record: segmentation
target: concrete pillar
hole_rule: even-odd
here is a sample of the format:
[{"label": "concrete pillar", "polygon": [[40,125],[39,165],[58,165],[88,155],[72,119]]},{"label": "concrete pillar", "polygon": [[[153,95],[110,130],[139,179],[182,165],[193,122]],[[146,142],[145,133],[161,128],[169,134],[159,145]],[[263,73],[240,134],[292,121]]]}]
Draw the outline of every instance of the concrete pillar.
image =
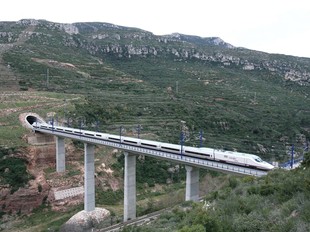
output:
[{"label": "concrete pillar", "polygon": [[95,169],[94,162],[94,145],[86,143],[84,145],[84,167],[85,171],[84,176],[84,210],[88,212],[91,211],[95,210],[95,184],[94,173]]},{"label": "concrete pillar", "polygon": [[191,200],[194,201],[198,201],[199,199],[199,169],[191,166],[185,166],[187,172],[186,175],[186,195],[185,200],[187,201]]},{"label": "concrete pillar", "polygon": [[64,172],[65,170],[65,145],[64,138],[58,137],[56,137],[56,171],[59,172]]},{"label": "concrete pillar", "polygon": [[135,219],[136,217],[136,156],[128,153],[129,152],[124,152],[125,157],[125,161],[124,186],[124,220],[125,222],[131,219]]}]

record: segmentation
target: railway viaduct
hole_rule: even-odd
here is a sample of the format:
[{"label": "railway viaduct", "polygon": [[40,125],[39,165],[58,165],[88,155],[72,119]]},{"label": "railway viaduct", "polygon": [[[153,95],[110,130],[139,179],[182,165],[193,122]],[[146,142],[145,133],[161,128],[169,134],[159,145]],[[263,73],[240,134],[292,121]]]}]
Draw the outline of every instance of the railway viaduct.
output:
[{"label": "railway viaduct", "polygon": [[[43,119],[37,115],[29,113],[31,114],[26,115],[24,120],[27,127],[37,132],[55,136],[56,138],[56,172],[64,172],[66,168],[65,155],[65,138],[69,138],[74,140],[78,140],[84,143],[84,163],[85,167],[84,178],[84,211],[89,212],[95,210],[95,170],[94,161],[95,153],[94,151],[95,145],[100,145],[112,147],[123,150],[125,158],[124,177],[124,222],[136,218],[136,157],[141,154],[155,158],[167,160],[181,164],[184,164],[186,169],[186,188],[185,201],[198,201],[199,197],[199,169],[201,168],[241,175],[263,176],[267,174],[267,172],[239,166],[208,160],[204,160],[196,158],[188,157],[167,152],[157,151],[119,143],[101,140],[97,138],[92,138],[81,136],[81,134],[67,133],[62,131],[33,128],[32,124],[36,122],[45,123]],[[72,130],[75,128],[68,128],[68,130]]]}]

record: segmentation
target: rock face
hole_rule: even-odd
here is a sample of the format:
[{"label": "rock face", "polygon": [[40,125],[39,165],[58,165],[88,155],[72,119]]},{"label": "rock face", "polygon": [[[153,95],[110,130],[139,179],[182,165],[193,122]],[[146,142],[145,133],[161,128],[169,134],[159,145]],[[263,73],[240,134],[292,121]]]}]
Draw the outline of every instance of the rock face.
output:
[{"label": "rock face", "polygon": [[78,213],[72,217],[64,224],[60,230],[62,232],[78,232],[93,231],[93,227],[94,229],[99,223],[103,221],[109,216],[110,216],[110,212],[107,210],[103,208],[95,208],[95,210],[90,212],[82,211]]},{"label": "rock face", "polygon": [[[24,138],[30,146],[16,154],[14,156],[27,160],[27,171],[34,177],[24,188],[20,188],[12,194],[11,191],[11,186],[0,186],[0,206],[2,207],[2,211],[8,213],[20,213],[25,214],[29,213],[34,209],[40,206],[48,200],[51,188],[46,179],[43,169],[49,167],[55,167],[55,140],[53,136],[36,133],[29,133]],[[23,125],[24,122],[25,114],[20,115],[20,120]]]},{"label": "rock face", "polygon": [[[50,22],[43,20],[24,19],[17,22],[0,22],[1,27],[0,36],[0,46],[2,42],[8,50],[10,45],[20,43],[27,40],[35,39],[40,41],[46,45],[54,46],[56,40],[59,46],[71,47],[84,50],[93,55],[100,57],[104,55],[115,56],[119,58],[130,59],[136,57],[144,58],[152,56],[156,56],[162,58],[170,58],[180,62],[186,62],[190,60],[195,60],[219,65],[227,67],[238,68],[248,72],[255,71],[265,71],[273,75],[278,75],[283,81],[292,82],[305,86],[310,86],[310,81],[309,58],[294,57],[276,54],[272,54],[235,47],[228,43],[217,37],[209,37],[205,38],[197,36],[186,35],[178,33],[167,35],[159,36],[147,31],[105,23],[83,23],[63,24]],[[34,31],[34,27],[47,30],[44,32]],[[16,25],[20,27],[19,31],[11,31]],[[60,40],[54,38],[54,33],[58,33]]]},{"label": "rock face", "polygon": [[40,172],[34,180],[30,181],[25,188],[20,188],[12,194],[10,194],[11,189],[8,186],[0,188],[0,194],[1,196],[0,203],[3,212],[12,213],[30,213],[34,209],[41,205],[46,201],[50,188],[45,179],[43,172]]},{"label": "rock face", "polygon": [[[2,211],[6,213],[13,213],[11,214],[20,213],[24,214],[31,213],[36,208],[46,203],[50,204],[53,210],[58,211],[64,211],[69,206],[76,205],[83,202],[83,194],[80,195],[59,200],[56,200],[54,196],[55,191],[57,191],[72,188],[72,186],[83,186],[83,170],[80,171],[81,175],[76,175],[69,178],[67,175],[69,171],[62,173],[58,173],[55,171],[56,161],[56,149],[54,137],[38,133],[31,133],[25,136],[25,140],[27,140],[30,145],[18,154],[14,155],[16,157],[22,158],[27,160],[27,171],[35,178],[29,182],[25,187],[19,189],[12,194],[10,185],[0,186],[0,206]],[[79,158],[71,147],[66,147],[67,152],[66,157],[67,161],[72,165],[78,163],[74,160]],[[50,170],[53,172],[48,174],[43,170]]]},{"label": "rock face", "polygon": [[[66,171],[60,173],[56,172],[56,146],[54,136],[50,136],[45,134],[30,132],[22,138],[30,145],[23,149],[12,155],[12,157],[23,159],[27,161],[27,171],[33,178],[23,187],[14,192],[12,186],[8,185],[0,185],[0,206],[1,212],[14,214],[18,213],[25,214],[31,213],[34,209],[39,207],[43,204],[48,203],[53,211],[65,211],[68,207],[84,203],[84,198],[83,190],[80,190],[78,194],[71,194],[63,198],[56,198],[54,193],[61,192],[69,192],[73,189],[79,189],[84,187],[84,165],[80,162],[83,155],[83,151],[75,148],[72,143],[66,143]],[[112,176],[113,171],[111,169],[101,165],[95,172],[99,172],[101,177],[96,178],[96,185],[108,185],[116,191],[119,187],[119,183]],[[90,214],[96,221],[100,221],[102,216],[108,214],[104,211],[98,209],[95,215]],[[25,122],[25,117],[29,113],[20,115],[20,119],[21,123]],[[4,169],[4,172],[8,172],[9,170]],[[97,218],[99,213],[100,218]]]},{"label": "rock face", "polygon": [[11,195],[11,186],[0,186],[0,206],[2,207],[2,211],[8,213],[30,213],[34,209],[40,206],[48,200],[48,196],[50,191],[50,186],[47,182],[43,170],[43,168],[55,166],[55,142],[53,137],[40,134],[29,134],[26,138],[31,145],[21,152],[18,156],[28,161],[28,165],[27,169],[30,174],[35,178],[29,182],[24,188],[20,188],[15,192]]}]

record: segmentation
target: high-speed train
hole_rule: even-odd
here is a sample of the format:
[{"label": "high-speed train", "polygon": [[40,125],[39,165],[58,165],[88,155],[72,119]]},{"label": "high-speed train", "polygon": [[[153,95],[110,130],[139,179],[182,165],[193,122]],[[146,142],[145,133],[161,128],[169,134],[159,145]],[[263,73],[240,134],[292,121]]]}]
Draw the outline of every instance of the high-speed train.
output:
[{"label": "high-speed train", "polygon": [[148,140],[123,136],[90,131],[59,126],[55,126],[45,123],[34,122],[32,125],[34,129],[42,129],[77,135],[84,137],[93,138],[106,141],[113,142],[144,148],[150,149],[158,151],[162,151],[196,158],[212,160],[226,163],[230,163],[236,165],[265,170],[270,170],[274,168],[274,166],[262,160],[259,156],[245,153],[236,152],[220,150],[209,148],[204,147],[200,148],[185,146],[174,144],[159,142]]}]

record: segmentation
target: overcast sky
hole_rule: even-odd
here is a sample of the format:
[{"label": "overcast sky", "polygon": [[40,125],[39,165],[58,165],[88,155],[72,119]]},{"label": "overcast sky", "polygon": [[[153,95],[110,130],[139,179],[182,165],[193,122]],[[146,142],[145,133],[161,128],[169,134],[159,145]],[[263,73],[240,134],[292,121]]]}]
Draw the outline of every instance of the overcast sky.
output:
[{"label": "overcast sky", "polygon": [[152,32],[157,35],[169,34],[177,32],[184,34],[206,37],[219,37],[232,45],[272,53],[277,53],[297,56],[310,57],[310,0],[188,0],[71,0],[54,0],[50,1],[38,0],[1,0],[0,21],[17,21],[24,18],[43,19],[54,22],[62,23],[85,22],[105,22],[125,26],[140,28]]}]

